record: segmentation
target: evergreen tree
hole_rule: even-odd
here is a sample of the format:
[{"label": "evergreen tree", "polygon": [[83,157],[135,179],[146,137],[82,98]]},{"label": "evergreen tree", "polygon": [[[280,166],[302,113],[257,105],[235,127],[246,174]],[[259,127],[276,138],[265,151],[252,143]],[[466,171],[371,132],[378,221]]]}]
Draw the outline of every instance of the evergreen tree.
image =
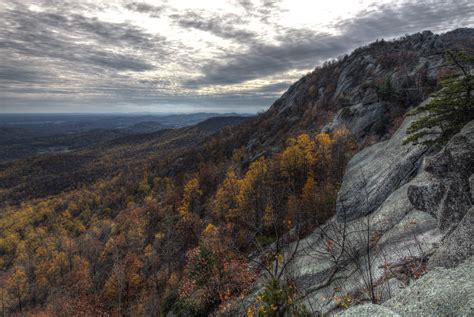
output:
[{"label": "evergreen tree", "polygon": [[474,119],[474,100],[473,96],[474,84],[474,77],[470,71],[470,67],[474,61],[474,57],[463,53],[448,51],[447,56],[448,62],[457,67],[462,72],[462,76],[452,76],[446,79],[442,83],[442,89],[433,95],[432,101],[411,111],[409,115],[424,114],[421,118],[412,123],[408,130],[408,136],[405,140],[405,143],[420,143],[430,145],[444,145],[452,136],[460,131],[464,125]]}]

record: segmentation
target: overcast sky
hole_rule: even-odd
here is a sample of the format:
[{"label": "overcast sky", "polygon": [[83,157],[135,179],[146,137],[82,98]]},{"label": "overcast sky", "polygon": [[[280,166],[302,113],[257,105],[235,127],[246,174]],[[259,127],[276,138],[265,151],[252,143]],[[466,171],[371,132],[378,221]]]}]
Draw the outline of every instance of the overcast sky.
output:
[{"label": "overcast sky", "polygon": [[474,0],[451,1],[291,0],[190,0],[134,1],[114,0],[107,1],[87,0],[0,0],[0,112],[182,112],[205,111],[232,112],[254,112],[266,109],[293,82],[325,60],[347,53],[359,46],[381,38],[385,39],[429,29],[438,33],[461,27],[474,26]]}]

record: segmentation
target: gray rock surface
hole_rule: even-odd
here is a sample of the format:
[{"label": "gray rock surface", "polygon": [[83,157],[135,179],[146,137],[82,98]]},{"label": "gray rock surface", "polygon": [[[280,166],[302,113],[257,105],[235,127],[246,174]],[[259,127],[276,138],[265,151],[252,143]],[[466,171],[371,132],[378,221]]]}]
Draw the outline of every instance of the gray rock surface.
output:
[{"label": "gray rock surface", "polygon": [[367,304],[352,307],[344,311],[338,313],[337,316],[474,316],[474,278],[474,260],[472,257],[466,262],[453,269],[437,268],[427,273],[408,287],[401,291],[391,299],[381,305]]},{"label": "gray rock surface", "polygon": [[455,268],[449,269],[441,268],[437,268],[427,273],[409,287],[403,290],[397,295],[382,305],[404,316],[474,316],[474,258],[471,257],[464,263]]},{"label": "gray rock surface", "polygon": [[411,123],[417,118],[413,117],[408,117],[394,134],[390,140],[378,143],[366,148],[355,155],[348,163],[341,188],[338,194],[337,203],[337,217],[340,222],[344,219],[353,220],[368,214],[376,210],[385,200],[390,195],[398,188],[409,181],[417,171],[421,163],[426,150],[425,146],[408,144],[404,146],[403,141],[406,135],[406,130]]},{"label": "gray rock surface", "polygon": [[[428,264],[429,268],[440,266],[454,267],[472,255],[473,225],[472,211],[466,212],[472,198],[470,184],[472,182],[471,131],[474,124],[469,124],[438,153],[430,156],[426,156],[426,149],[422,147],[402,144],[406,128],[416,118],[408,118],[390,140],[370,147],[357,154],[349,163],[338,199],[338,223],[335,218],[323,229],[327,232],[340,230],[345,211],[348,218],[347,231],[352,233],[347,236],[349,248],[360,257],[356,261],[349,259],[344,263],[344,272],[352,272],[355,266],[360,273],[344,277],[344,273],[338,274],[344,279],[335,282],[308,297],[308,305],[324,312],[337,308],[337,304],[330,301],[323,304],[322,300],[334,296],[334,289],[339,289],[338,295],[364,293],[365,283],[363,276],[367,276],[368,270],[367,263],[363,257],[367,239],[362,235],[353,233],[364,232],[368,222],[373,233],[379,235],[377,244],[371,252],[373,278],[377,280],[385,277],[384,264],[389,263],[401,263],[409,258],[423,258],[425,262],[429,254],[434,254]],[[325,247],[323,238],[317,230],[301,243],[306,246],[297,259],[295,265],[296,278],[304,289],[320,283],[332,270],[332,262],[322,258],[316,259],[312,254],[322,254]],[[410,277],[401,276],[389,280],[377,289],[377,296],[383,300],[397,295],[409,282]],[[364,309],[378,309],[368,306],[353,314],[363,314]],[[417,200],[413,197],[414,189],[418,189]],[[439,212],[439,206],[444,206],[443,211]],[[450,224],[449,230],[442,224]]]},{"label": "gray rock surface", "polygon": [[[390,262],[397,258],[402,260],[404,255],[397,255],[400,246],[404,246],[404,242],[410,241],[410,232],[413,232],[413,237],[423,254],[433,253],[427,264],[429,272],[404,289],[397,289],[392,286],[390,299],[381,306],[369,304],[353,307],[341,313],[342,316],[388,315],[413,316],[467,316],[474,315],[474,260],[473,255],[474,233],[474,207],[472,207],[472,193],[474,153],[474,122],[470,122],[436,154],[424,157],[419,173],[411,180],[388,197],[381,206],[370,216],[374,221],[374,230],[390,228],[378,241],[377,249],[382,249]],[[408,211],[395,216],[400,209]],[[393,217],[387,217],[388,212],[394,213]],[[387,225],[383,226],[376,225],[381,221]],[[374,269],[375,276],[381,273]]]},{"label": "gray rock surface", "polygon": [[365,136],[377,134],[373,131],[378,129],[380,124],[382,124],[385,113],[385,109],[383,104],[375,100],[373,103],[367,104],[361,103],[341,109],[337,114],[331,123],[322,128],[322,132],[331,132],[340,127],[344,127],[348,128],[357,140],[362,140]]},{"label": "gray rock surface", "polygon": [[460,132],[451,139],[446,146],[444,154],[450,158],[450,168],[457,171],[462,174],[469,177],[474,171],[474,121],[472,121],[465,125]]},{"label": "gray rock surface", "polygon": [[[467,126],[438,153],[428,157],[423,147],[403,145],[404,131],[413,118],[408,118],[390,140],[370,147],[358,154],[351,160],[342,185],[338,203],[345,201],[349,205],[343,205],[349,216],[347,223],[341,222],[340,214],[299,242],[299,250],[288,274],[297,284],[299,289],[309,292],[303,303],[315,312],[326,313],[340,310],[336,298],[348,295],[361,302],[368,301],[367,275],[370,271],[374,281],[379,281],[375,290],[376,297],[388,306],[366,305],[353,307],[343,312],[343,316],[410,316],[472,315],[472,291],[473,260],[466,261],[472,254],[474,222],[473,209],[461,212],[462,222],[445,214],[439,222],[438,206],[445,204],[445,212],[452,212],[454,208],[459,208],[459,196],[452,195],[454,200],[449,200],[444,193],[449,190],[471,196],[473,179],[471,169],[469,144],[472,140],[469,133],[471,124]],[[328,238],[341,242],[344,231],[347,251],[337,264],[328,254],[327,244]],[[414,260],[418,268],[436,269],[415,281],[407,261]],[[367,259],[367,224],[370,224],[371,249],[370,254],[371,271]],[[337,266],[337,273],[329,284],[318,288]],[[242,307],[248,307],[257,291],[243,301]],[[394,272],[386,269],[387,265],[396,265],[403,270]],[[443,229],[442,222],[451,224],[449,230]],[[450,270],[435,268],[440,266],[456,268]],[[296,242],[287,250],[290,254]],[[417,189],[417,199],[412,196]],[[359,176],[366,182],[360,182]],[[450,162],[449,157],[456,157]],[[460,179],[467,180],[463,184]],[[363,196],[368,193],[367,199]]]},{"label": "gray rock surface", "polygon": [[430,259],[428,263],[428,268],[439,267],[454,267],[460,263],[465,259],[474,255],[474,207],[471,207],[466,214],[461,222],[457,226],[451,234],[445,238],[440,247]]},{"label": "gray rock surface", "polygon": [[[379,240],[371,255],[372,273],[375,280],[381,279],[387,273],[383,268],[384,263],[393,263],[401,261],[406,258],[432,252],[440,243],[442,235],[438,228],[436,219],[429,214],[414,209],[407,196],[408,183],[391,194],[376,211],[371,214],[352,221],[347,224],[347,247],[350,254],[359,254],[358,259],[351,259],[350,255],[343,262],[341,272],[337,278],[343,278],[332,283],[328,286],[311,294],[307,299],[307,306],[326,313],[337,307],[336,302],[327,299],[336,296],[360,293],[363,298],[367,299],[367,293],[364,279],[368,273],[368,269],[364,251],[367,245],[367,240],[365,232],[368,223],[370,223],[371,236],[379,235]],[[301,289],[310,289],[325,279],[334,267],[334,263],[325,254],[326,246],[325,242],[328,236],[332,238],[341,239],[343,225],[334,218],[325,227],[316,230],[309,236],[300,242],[300,251],[292,267],[292,274]],[[376,295],[381,298],[389,298],[401,290],[405,282],[393,278],[389,283],[385,283],[376,290]],[[320,234],[323,229],[326,235]],[[334,289],[339,289],[335,294]]]},{"label": "gray rock surface", "polygon": [[380,317],[402,317],[399,314],[385,307],[380,305],[370,304],[363,304],[365,305],[360,305],[352,307],[336,315],[342,317],[359,317],[363,316]]},{"label": "gray rock surface", "polygon": [[470,177],[474,172],[474,121],[467,124],[458,134],[454,136],[440,152],[435,155],[426,158],[423,167],[423,173],[408,188],[408,196],[411,202],[416,208],[432,214],[437,218],[440,229],[449,233],[461,220],[469,208],[473,205],[473,201],[471,193]]}]

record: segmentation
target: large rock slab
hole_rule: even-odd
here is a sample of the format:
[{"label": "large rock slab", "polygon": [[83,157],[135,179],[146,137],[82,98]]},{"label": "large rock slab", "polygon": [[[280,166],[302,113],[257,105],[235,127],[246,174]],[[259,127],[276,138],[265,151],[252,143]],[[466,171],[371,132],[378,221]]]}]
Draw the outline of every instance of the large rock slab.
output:
[{"label": "large rock slab", "polygon": [[451,139],[446,146],[444,155],[448,156],[450,159],[450,165],[451,169],[457,170],[459,173],[470,176],[474,171],[474,121],[471,121],[462,128],[460,132]]},{"label": "large rock slab", "polygon": [[403,141],[406,135],[406,130],[417,117],[407,117],[401,126],[395,133],[390,140],[378,143],[362,150],[351,159],[346,170],[341,188],[338,194],[337,203],[337,218],[339,221],[348,220],[353,220],[371,213],[381,206],[385,199],[390,195],[398,188],[409,181],[417,171],[427,150],[425,146],[408,144],[404,145]]},{"label": "large rock slab", "polygon": [[440,152],[435,155],[426,158],[423,167],[423,172],[418,178],[408,189],[408,196],[412,204],[418,209],[429,213],[433,215],[438,219],[438,223],[441,230],[448,232],[459,223],[467,211],[473,204],[471,190],[470,178],[474,171],[474,120],[465,126],[458,134],[454,136]]},{"label": "large rock slab", "polygon": [[[467,281],[473,277],[472,256],[474,218],[471,206],[474,180],[472,173],[471,143],[474,139],[471,133],[474,124],[469,124],[438,153],[429,156],[425,147],[402,144],[406,129],[415,118],[408,118],[390,140],[370,147],[355,156],[349,164],[338,200],[338,214],[303,240],[294,243],[288,249],[288,256],[298,243],[299,248],[288,274],[302,292],[308,292],[302,302],[313,311],[324,314],[342,309],[336,299],[348,296],[363,302],[368,301],[367,276],[371,273],[376,284],[375,297],[382,302],[387,301],[387,306],[367,305],[354,307],[344,312],[344,316],[415,316],[472,315],[472,282]],[[344,237],[347,250],[337,264],[327,255],[328,243],[331,239],[337,242],[331,245],[337,249]],[[435,269],[419,279],[409,272],[413,263],[424,272],[424,268]],[[337,266],[337,273],[329,284],[323,283]],[[392,265],[405,268],[398,272],[386,271]],[[243,307],[248,307],[256,293],[246,298]],[[367,252],[368,239],[370,239],[370,270]],[[456,268],[449,270],[435,268],[439,266]],[[440,206],[446,207],[440,212]],[[432,302],[435,308],[429,308]]]},{"label": "large rock slab", "polygon": [[[370,224],[371,238],[378,240],[371,250],[371,272],[374,280],[381,281],[387,277],[385,269],[386,265],[403,263],[409,259],[418,259],[417,265],[424,266],[429,256],[428,269],[439,265],[454,267],[472,255],[473,220],[471,214],[464,210],[470,206],[471,199],[472,167],[470,147],[470,124],[459,133],[438,153],[428,156],[426,148],[412,145],[403,145],[406,128],[415,118],[408,118],[390,141],[377,144],[356,155],[350,163],[338,199],[338,215],[325,226],[326,236],[322,235],[319,228],[301,243],[302,249],[294,264],[294,277],[302,289],[308,289],[324,280],[333,269],[330,259],[317,256],[325,253],[327,233],[341,232],[343,222],[347,227],[346,246],[351,249],[351,254],[358,254],[356,258],[349,258],[342,264],[343,268],[337,276],[342,278],[307,297],[307,304],[321,312],[327,312],[338,309],[337,303],[328,299],[339,296],[358,294],[359,299],[367,300],[367,287],[363,277],[368,275],[369,269],[367,265],[365,248],[367,247],[367,224]],[[414,276],[402,275],[391,277],[376,289],[376,295],[382,302],[396,295],[411,283]],[[366,308],[376,315],[378,308],[369,305],[352,314],[364,314]],[[419,191],[416,202],[412,196],[415,188]],[[343,276],[355,270],[359,273]],[[439,213],[438,206],[445,206]],[[444,225],[451,224],[448,231]],[[460,224],[460,217],[464,217]]]},{"label": "large rock slab", "polygon": [[[342,261],[342,268],[336,279],[326,287],[310,294],[306,299],[305,304],[309,307],[324,313],[337,308],[337,303],[332,298],[349,294],[366,294],[366,286],[364,278],[368,275],[369,269],[367,265],[365,250],[367,246],[367,224],[370,224],[370,237],[379,237],[377,245],[371,251],[371,270],[374,280],[380,280],[387,274],[383,268],[385,263],[395,263],[412,256],[418,257],[431,252],[438,246],[442,238],[435,218],[429,214],[415,209],[411,204],[407,196],[407,188],[410,184],[405,184],[390,195],[376,211],[369,215],[351,221],[346,224],[346,245],[349,255]],[[301,290],[308,290],[324,281],[334,268],[334,264],[329,256],[325,256],[326,242],[329,237],[342,240],[343,224],[332,218],[325,226],[316,230],[309,236],[298,243],[300,249],[292,267],[292,276]],[[394,278],[376,290],[377,297],[385,299],[391,297],[399,291],[404,282]],[[353,254],[358,254],[358,258],[350,258]]]},{"label": "large rock slab", "polygon": [[344,311],[338,313],[337,316],[437,316],[473,316],[474,310],[474,264],[472,256],[467,262],[452,269],[438,268],[431,271],[426,274],[414,283],[403,290],[382,305],[366,304],[352,307]]},{"label": "large rock slab", "polygon": [[471,207],[464,217],[463,219],[450,235],[446,237],[442,244],[432,257],[428,263],[428,268],[439,267],[454,267],[460,263],[465,259],[474,256],[474,207]]},{"label": "large rock slab", "polygon": [[398,313],[403,316],[472,316],[474,313],[474,259],[471,257],[464,263],[455,268],[450,269],[442,268],[437,268],[429,272],[397,295],[382,305]]},{"label": "large rock slab", "polygon": [[324,132],[331,132],[340,127],[344,127],[350,130],[358,141],[362,141],[367,136],[380,135],[379,131],[384,129],[383,125],[386,124],[383,119],[384,119],[386,109],[381,102],[374,102],[370,104],[361,103],[343,108],[338,112],[332,122],[323,127],[321,131]]},{"label": "large rock slab", "polygon": [[400,317],[402,316],[386,307],[380,305],[370,304],[363,304],[365,305],[360,305],[352,307],[349,309],[338,314],[336,316],[345,317],[359,317],[363,316],[380,317]]}]

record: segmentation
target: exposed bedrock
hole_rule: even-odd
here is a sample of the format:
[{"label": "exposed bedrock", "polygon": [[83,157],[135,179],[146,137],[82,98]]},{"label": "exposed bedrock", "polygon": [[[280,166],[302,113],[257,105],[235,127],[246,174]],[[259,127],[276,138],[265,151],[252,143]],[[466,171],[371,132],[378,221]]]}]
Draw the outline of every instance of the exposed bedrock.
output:
[{"label": "exposed bedrock", "polygon": [[417,173],[427,149],[425,146],[419,145],[403,144],[407,129],[417,117],[408,117],[394,134],[391,139],[386,141],[375,144],[364,149],[355,155],[348,164],[338,196],[336,209],[338,221],[349,220],[353,220],[371,213],[381,206],[384,201],[398,188],[406,183]]},{"label": "exposed bedrock", "polygon": [[474,259],[472,256],[464,263],[454,268],[449,269],[443,268],[436,268],[429,272],[386,302],[381,305],[368,304],[352,307],[345,311],[337,315],[340,316],[374,316],[378,317],[393,316],[472,316],[474,313],[474,284]]}]

